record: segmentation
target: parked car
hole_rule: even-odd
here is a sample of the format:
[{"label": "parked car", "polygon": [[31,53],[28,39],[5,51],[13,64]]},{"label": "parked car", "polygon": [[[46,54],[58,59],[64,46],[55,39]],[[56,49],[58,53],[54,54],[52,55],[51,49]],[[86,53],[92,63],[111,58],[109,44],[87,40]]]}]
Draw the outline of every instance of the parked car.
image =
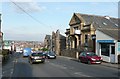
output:
[{"label": "parked car", "polygon": [[93,64],[96,63],[101,64],[102,62],[102,58],[94,53],[95,52],[89,52],[85,51],[87,52],[81,52],[79,56],[79,61],[84,62],[89,64]]},{"label": "parked car", "polygon": [[45,54],[46,56],[46,58],[51,59],[56,59],[56,55],[53,51],[51,52],[51,51]]},{"label": "parked car", "polygon": [[44,63],[45,61],[45,56],[42,52],[36,53],[35,52],[33,53],[28,57],[28,61],[32,64],[36,62],[40,63],[38,62],[40,62]]}]

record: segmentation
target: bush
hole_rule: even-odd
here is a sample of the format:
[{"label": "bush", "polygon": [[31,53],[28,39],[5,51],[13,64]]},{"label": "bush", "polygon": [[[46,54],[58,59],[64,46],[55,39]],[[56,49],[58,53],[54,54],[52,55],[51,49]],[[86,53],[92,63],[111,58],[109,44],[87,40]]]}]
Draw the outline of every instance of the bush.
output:
[{"label": "bush", "polygon": [[9,51],[10,52],[8,49],[3,49],[2,52],[3,57],[4,56],[9,55]]},{"label": "bush", "polygon": [[47,50],[49,49],[45,48],[40,49],[43,51],[49,51]]},{"label": "bush", "polygon": [[9,57],[9,52],[11,52],[7,49],[3,49],[2,52],[2,56],[3,54],[2,59],[3,61],[8,59]]},{"label": "bush", "polygon": [[120,53],[118,56],[118,64],[120,64]]}]

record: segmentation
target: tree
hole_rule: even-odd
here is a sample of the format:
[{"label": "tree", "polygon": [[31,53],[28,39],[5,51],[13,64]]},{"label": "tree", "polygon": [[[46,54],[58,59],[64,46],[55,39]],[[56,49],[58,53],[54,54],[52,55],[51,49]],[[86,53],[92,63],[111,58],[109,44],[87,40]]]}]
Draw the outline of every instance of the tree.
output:
[{"label": "tree", "polygon": [[43,51],[49,51],[47,50],[49,49],[45,48],[40,49]]}]

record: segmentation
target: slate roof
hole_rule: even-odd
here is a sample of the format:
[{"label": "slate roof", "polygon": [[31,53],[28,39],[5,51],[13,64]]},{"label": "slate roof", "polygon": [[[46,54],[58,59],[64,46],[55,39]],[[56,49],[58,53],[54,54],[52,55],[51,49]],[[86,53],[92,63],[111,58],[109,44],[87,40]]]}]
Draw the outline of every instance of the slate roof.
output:
[{"label": "slate roof", "polygon": [[60,33],[60,39],[62,40],[67,38],[61,34]]},{"label": "slate roof", "polygon": [[50,39],[51,35],[47,35],[46,34],[45,39]]},{"label": "slate roof", "polygon": [[[91,15],[78,13],[74,13],[74,15],[78,17],[78,18],[83,20],[85,24],[85,25],[92,24],[93,24],[94,27],[98,30],[99,30],[104,33],[112,37],[117,40],[119,39],[120,41],[120,25],[119,24],[120,18],[114,18],[106,16],[101,16]],[[72,23],[72,20],[71,21]]]}]

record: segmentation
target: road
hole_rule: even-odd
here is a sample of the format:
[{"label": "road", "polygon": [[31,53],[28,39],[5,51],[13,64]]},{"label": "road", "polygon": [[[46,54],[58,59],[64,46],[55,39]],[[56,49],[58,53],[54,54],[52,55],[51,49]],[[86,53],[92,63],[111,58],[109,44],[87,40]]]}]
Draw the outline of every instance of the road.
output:
[{"label": "road", "polygon": [[22,55],[19,55],[19,57],[17,57],[14,65],[14,71],[12,75],[12,77],[118,77],[118,69],[114,68],[110,68],[110,67],[103,66],[99,64],[90,65],[82,63],[72,60],[67,57],[60,56],[56,58],[58,59],[46,59],[46,61],[43,65],[43,63],[30,64],[28,61],[28,58],[23,58]]}]

